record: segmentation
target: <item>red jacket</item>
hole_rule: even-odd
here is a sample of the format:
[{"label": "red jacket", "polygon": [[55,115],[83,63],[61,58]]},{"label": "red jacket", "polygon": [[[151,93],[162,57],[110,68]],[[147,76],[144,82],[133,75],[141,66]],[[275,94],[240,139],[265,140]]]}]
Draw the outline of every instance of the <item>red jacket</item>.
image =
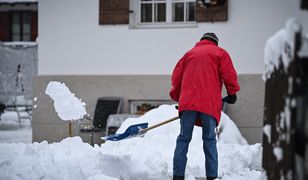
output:
[{"label": "red jacket", "polygon": [[[223,49],[219,47],[213,42],[207,40],[203,40],[198,43],[180,59],[173,71],[172,78],[172,86],[170,92],[170,97],[175,101],[179,102],[179,112],[186,110],[192,110],[202,112],[212,116],[216,119],[218,125],[220,120],[222,105],[222,99],[221,92],[223,83],[224,84],[229,95],[233,95],[240,90],[239,84],[237,78],[237,74],[233,66],[232,61],[228,53]],[[201,125],[201,121],[197,120],[196,125]]]}]

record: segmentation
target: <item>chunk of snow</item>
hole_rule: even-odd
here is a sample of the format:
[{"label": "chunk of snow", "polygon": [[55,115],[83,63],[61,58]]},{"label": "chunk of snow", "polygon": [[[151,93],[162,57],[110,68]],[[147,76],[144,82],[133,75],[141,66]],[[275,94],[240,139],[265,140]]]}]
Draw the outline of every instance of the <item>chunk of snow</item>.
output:
[{"label": "chunk of snow", "polygon": [[87,114],[85,107],[85,103],[83,102],[79,99],[74,96],[66,86],[64,83],[53,81],[52,81],[48,83],[45,93],[50,96],[53,100],[55,109],[61,119],[66,121],[67,120],[78,120],[82,118],[83,118],[83,116]]},{"label": "chunk of snow", "polygon": [[286,142],[288,143],[290,142],[291,134],[291,111],[290,98],[286,98],[285,102],[284,113],[285,113],[285,117],[280,120],[281,121],[285,121],[286,125]]},{"label": "chunk of snow", "polygon": [[263,129],[264,134],[267,136],[269,144],[270,142],[271,144],[271,125],[268,125],[268,124],[264,126]]},{"label": "chunk of snow", "polygon": [[275,156],[277,160],[277,161],[281,161],[283,158],[283,152],[282,148],[278,147],[274,147],[273,152],[273,153]]}]

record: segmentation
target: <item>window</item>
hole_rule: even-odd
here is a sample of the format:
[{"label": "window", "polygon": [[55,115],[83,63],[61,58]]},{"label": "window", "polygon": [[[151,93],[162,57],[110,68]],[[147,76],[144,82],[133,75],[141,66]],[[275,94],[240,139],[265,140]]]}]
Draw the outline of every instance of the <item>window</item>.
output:
[{"label": "window", "polygon": [[194,1],[190,2],[182,1],[176,1],[172,2],[172,21],[175,22],[188,22],[195,21],[195,3]]},{"label": "window", "polygon": [[29,12],[12,12],[11,17],[11,35],[12,41],[31,41],[31,13]]},{"label": "window", "polygon": [[137,10],[139,19],[138,24],[165,24],[186,23],[194,23],[195,21],[195,4],[196,6],[195,0],[140,0],[139,3],[139,10]]},{"label": "window", "polygon": [[105,25],[128,24],[130,28],[145,28],[168,27],[197,27],[197,22],[211,22],[228,21],[228,0],[99,0],[99,25]]},{"label": "window", "polygon": [[154,1],[148,0],[141,0],[141,21],[142,23],[155,22],[166,22],[166,1],[164,0],[160,1],[158,0]]},{"label": "window", "polygon": [[154,108],[156,108],[160,106],[160,105],[167,104],[174,104],[174,102],[169,100],[128,100],[128,101],[130,105],[130,113],[135,114],[143,114],[148,111]]}]

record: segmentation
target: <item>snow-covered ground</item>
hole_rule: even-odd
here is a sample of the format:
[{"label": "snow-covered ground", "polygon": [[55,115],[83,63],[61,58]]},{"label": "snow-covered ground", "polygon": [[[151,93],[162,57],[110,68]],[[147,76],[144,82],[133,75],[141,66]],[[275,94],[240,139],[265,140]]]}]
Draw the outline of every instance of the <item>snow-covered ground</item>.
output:
[{"label": "snow-covered ground", "polygon": [[[168,180],[172,179],[172,166],[173,152],[175,148],[176,139],[180,128],[179,119],[165,125],[147,132],[142,138],[138,137],[117,141],[108,141],[100,146],[96,145],[93,147],[86,143],[83,143],[80,137],[67,138],[60,142],[49,144],[45,141],[40,143],[0,143],[0,180],[21,179],[25,180],[39,179],[64,180],[68,179],[81,180],[110,180],[114,179],[125,180]],[[219,127],[220,133],[217,144],[219,156],[219,175],[224,180],[258,180],[265,179],[261,166],[262,149],[261,144],[248,145],[235,124],[226,114],[222,113],[221,119]],[[53,99],[56,112],[62,120],[76,120],[86,114],[84,107],[85,105],[82,101],[75,97],[63,83],[56,82],[52,82],[47,86],[46,93]],[[202,128],[196,127],[193,133],[193,137],[189,148],[186,174],[187,180],[193,180],[197,177],[205,177],[205,160],[202,145]],[[123,133],[130,125],[148,122],[150,126],[179,115],[174,105],[163,105],[158,108],[152,110],[140,117],[134,118],[130,118],[124,121],[117,133]],[[8,131],[1,136],[1,142],[16,142],[18,138],[26,138],[28,132],[24,130]],[[16,121],[16,114],[12,113],[6,113],[2,116],[2,126],[15,127],[19,125]]]},{"label": "snow-covered ground", "polygon": [[23,119],[21,123],[22,124],[22,128],[20,127],[20,123],[18,120],[18,116],[16,112],[11,111],[7,111],[1,115],[0,126],[0,143],[31,143],[32,141],[32,132],[31,123],[29,119]]},{"label": "snow-covered ground", "polygon": [[[83,143],[80,137],[67,138],[58,143],[47,144],[47,142],[35,143],[0,143],[0,179],[6,180],[13,179],[56,179],[96,180],[98,179],[107,180],[111,179],[138,180],[168,180],[172,179],[172,161],[176,138],[179,132],[179,121],[175,121],[171,123],[147,132],[143,138],[133,138],[115,142],[108,141],[100,146],[96,145],[93,147],[86,143]],[[217,145],[219,153],[219,175],[221,175],[223,180],[253,180],[266,179],[262,173],[261,163],[262,149],[261,144],[248,145],[233,122],[227,115],[223,114],[221,119],[222,131]],[[186,170],[187,179],[192,180],[196,177],[205,177],[204,163],[205,159],[203,154],[202,147],[201,128],[195,127],[193,136],[188,155],[187,172]],[[158,108],[153,110],[138,118],[130,118],[125,121],[117,133],[123,132],[126,128],[132,124],[147,122],[151,125],[178,115],[173,105],[163,105]]]}]

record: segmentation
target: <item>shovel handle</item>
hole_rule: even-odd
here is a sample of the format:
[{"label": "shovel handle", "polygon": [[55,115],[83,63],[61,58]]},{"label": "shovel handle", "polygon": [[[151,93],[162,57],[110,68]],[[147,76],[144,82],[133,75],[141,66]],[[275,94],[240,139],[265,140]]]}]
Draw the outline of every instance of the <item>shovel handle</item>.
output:
[{"label": "shovel handle", "polygon": [[150,130],[158,127],[171,122],[176,120],[180,117],[177,116],[177,117],[172,118],[159,123],[151,126],[147,128],[140,130],[140,132],[138,133],[143,134]]}]

